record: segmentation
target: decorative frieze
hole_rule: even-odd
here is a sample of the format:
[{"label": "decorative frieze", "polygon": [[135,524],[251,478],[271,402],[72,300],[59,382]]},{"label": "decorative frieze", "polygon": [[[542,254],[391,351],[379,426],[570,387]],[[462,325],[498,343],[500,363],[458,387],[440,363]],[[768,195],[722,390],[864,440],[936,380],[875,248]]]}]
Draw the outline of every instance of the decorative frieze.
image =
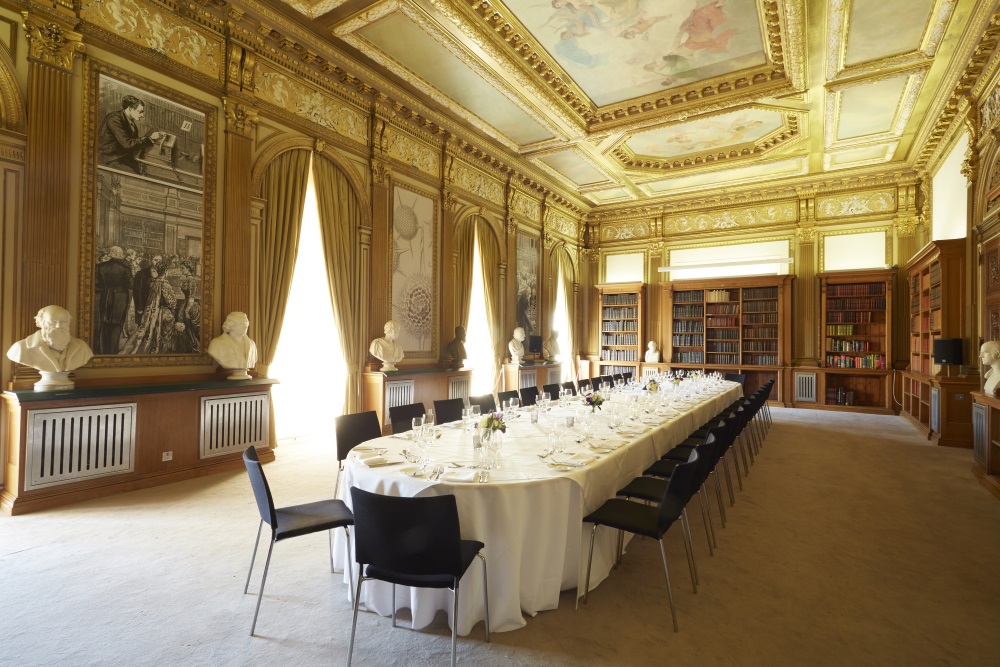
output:
[{"label": "decorative frieze", "polygon": [[508,205],[511,212],[521,216],[530,221],[536,222],[541,219],[541,204],[536,200],[527,196],[515,188],[511,188]]},{"label": "decorative frieze", "polygon": [[438,177],[440,173],[440,153],[427,145],[414,139],[390,126],[386,141],[386,151],[389,156],[422,172],[434,177]]},{"label": "decorative frieze", "polygon": [[896,211],[896,194],[894,190],[881,190],[839,195],[830,197],[817,197],[817,218],[826,219],[869,215]]},{"label": "decorative frieze", "polygon": [[452,173],[454,185],[484,200],[500,206],[504,206],[504,184],[472,167],[463,161],[455,159]]},{"label": "decorative frieze", "polygon": [[663,233],[682,233],[755,227],[795,222],[798,214],[798,204],[792,200],[768,205],[734,209],[720,210],[666,217],[663,222]]},{"label": "decorative frieze", "polygon": [[222,64],[225,59],[225,42],[221,37],[200,28],[172,12],[162,9],[153,3],[142,0],[84,0],[80,9],[80,18],[128,41],[150,49],[178,63],[191,68],[215,80],[221,80]]},{"label": "decorative frieze", "polygon": [[601,226],[601,239],[604,241],[618,241],[625,240],[640,239],[649,237],[651,227],[649,222],[644,220],[630,221],[614,224],[606,224]]}]

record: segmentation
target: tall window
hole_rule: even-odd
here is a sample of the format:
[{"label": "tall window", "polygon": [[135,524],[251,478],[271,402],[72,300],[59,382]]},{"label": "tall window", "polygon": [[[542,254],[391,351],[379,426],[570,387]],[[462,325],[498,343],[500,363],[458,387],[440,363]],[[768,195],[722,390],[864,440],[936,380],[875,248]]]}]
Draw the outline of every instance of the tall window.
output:
[{"label": "tall window", "polygon": [[269,374],[281,382],[272,389],[278,441],[288,441],[332,432],[334,416],[342,415],[346,389],[346,367],[327,285],[327,275],[322,247],[317,200],[311,167],[310,169],[297,257],[280,338]]},{"label": "tall window", "polygon": [[572,365],[574,362],[572,351],[572,324],[569,317],[565,293],[565,284],[570,278],[563,273],[562,262],[557,262],[558,267],[556,284],[556,299],[552,329],[559,332],[558,343],[560,351],[556,358],[562,365],[562,382],[571,381],[573,376]]},{"label": "tall window", "polygon": [[479,246],[478,230],[476,230],[473,244],[474,250],[472,270],[472,279],[469,320],[467,331],[466,351],[467,355],[466,366],[473,368],[471,393],[475,396],[493,392],[493,367],[494,351],[492,338],[488,322],[484,292],[483,269]]}]

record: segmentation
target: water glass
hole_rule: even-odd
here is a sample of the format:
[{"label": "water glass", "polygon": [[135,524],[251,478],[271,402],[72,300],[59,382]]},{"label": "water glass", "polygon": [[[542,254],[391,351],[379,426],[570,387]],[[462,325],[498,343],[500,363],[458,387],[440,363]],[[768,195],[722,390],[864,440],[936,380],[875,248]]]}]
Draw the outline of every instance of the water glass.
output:
[{"label": "water glass", "polygon": [[424,424],[424,417],[422,414],[421,416],[413,417],[412,420],[412,428],[414,432],[415,439],[419,432],[422,428]]},{"label": "water glass", "polygon": [[435,415],[433,409],[426,409],[424,416],[424,426],[433,426],[435,423]]},{"label": "water glass", "polygon": [[481,415],[481,407],[479,404],[475,404],[471,406],[470,405],[471,415],[474,420],[478,420]]}]

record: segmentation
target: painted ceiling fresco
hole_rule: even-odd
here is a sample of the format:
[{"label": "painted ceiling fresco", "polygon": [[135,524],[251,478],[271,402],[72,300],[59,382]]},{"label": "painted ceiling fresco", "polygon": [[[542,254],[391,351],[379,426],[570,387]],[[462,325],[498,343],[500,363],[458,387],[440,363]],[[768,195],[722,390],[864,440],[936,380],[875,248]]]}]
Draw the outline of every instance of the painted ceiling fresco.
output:
[{"label": "painted ceiling fresco", "polygon": [[797,178],[912,161],[921,148],[914,140],[927,111],[941,100],[943,75],[960,37],[979,0],[285,0],[272,0],[309,27],[432,102],[445,113],[487,135],[596,206],[654,200],[754,182]]}]

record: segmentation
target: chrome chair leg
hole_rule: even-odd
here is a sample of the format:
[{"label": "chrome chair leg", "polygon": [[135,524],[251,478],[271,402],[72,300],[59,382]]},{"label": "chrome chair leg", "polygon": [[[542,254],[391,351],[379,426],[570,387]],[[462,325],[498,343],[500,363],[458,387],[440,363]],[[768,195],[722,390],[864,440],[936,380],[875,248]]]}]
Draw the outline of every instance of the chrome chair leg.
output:
[{"label": "chrome chair leg", "polygon": [[726,526],[726,518],[724,504],[719,477],[714,469],[709,476],[713,478],[715,491],[718,502],[721,525],[724,529]]},{"label": "chrome chair leg", "polygon": [[727,459],[726,459],[724,454],[720,461],[722,465],[731,506],[734,506],[735,500],[732,482]]},{"label": "chrome chair leg", "polygon": [[675,632],[679,631],[671,588],[663,538],[661,537],[659,541],[664,570],[669,602],[673,623],[673,627]]},{"label": "chrome chair leg", "polygon": [[250,634],[252,636],[254,635],[255,627],[264,588],[269,567],[270,558],[272,553],[275,542],[273,538],[272,539],[269,546],[268,553],[260,587]]},{"label": "chrome chair leg", "polygon": [[746,445],[743,430],[739,433],[737,440],[743,463],[745,476],[749,478],[749,469]]},{"label": "chrome chair leg", "polygon": [[743,482],[742,475],[740,469],[739,463],[739,459],[736,452],[736,449],[732,448],[730,450],[732,456],[733,462],[733,467],[735,471],[738,483],[739,489],[742,493],[743,489]]},{"label": "chrome chair leg", "polygon": [[718,546],[715,542],[714,528],[708,503],[707,492],[704,484],[698,489],[699,503],[702,513],[710,555],[714,557],[713,545]]},{"label": "chrome chair leg", "polygon": [[593,527],[591,537],[586,579],[584,596],[583,597],[583,604],[587,604],[589,593],[589,586],[591,573],[593,550],[596,531],[598,524],[595,523]]},{"label": "chrome chair leg", "polygon": [[396,622],[396,585],[392,583],[392,627],[395,628],[397,627]]},{"label": "chrome chair leg", "polygon": [[357,622],[361,587],[364,579],[363,574],[363,568],[359,568],[359,575],[357,585],[358,594],[355,598],[354,605],[352,626],[349,646],[348,667],[351,666],[353,654],[353,649],[355,641],[356,626]]},{"label": "chrome chair leg", "polygon": [[488,587],[487,566],[485,557],[484,557],[481,552],[476,555],[481,559],[483,568],[484,609],[485,625],[486,642],[490,643],[490,631],[488,597]]},{"label": "chrome chair leg", "polygon": [[258,533],[253,550],[252,556],[247,578],[245,585],[244,594],[248,593],[248,589],[253,567],[255,562],[255,559],[259,544],[259,539],[261,535],[263,523],[264,523],[262,519],[259,523]]},{"label": "chrome chair leg", "polygon": [[452,627],[452,643],[451,666],[456,667],[457,633],[457,625],[459,621],[458,614],[459,584],[458,578],[456,578],[453,590],[453,604]]},{"label": "chrome chair leg", "polygon": [[346,545],[347,553],[347,565],[352,598],[356,597],[356,591],[354,585],[352,559],[351,538],[350,531],[348,526],[344,526],[347,541]]},{"label": "chrome chair leg", "polygon": [[684,542],[691,575],[694,593],[697,594],[697,588],[699,581],[693,551],[693,542],[690,533],[690,528],[686,508],[682,510],[681,519],[681,524]]}]

